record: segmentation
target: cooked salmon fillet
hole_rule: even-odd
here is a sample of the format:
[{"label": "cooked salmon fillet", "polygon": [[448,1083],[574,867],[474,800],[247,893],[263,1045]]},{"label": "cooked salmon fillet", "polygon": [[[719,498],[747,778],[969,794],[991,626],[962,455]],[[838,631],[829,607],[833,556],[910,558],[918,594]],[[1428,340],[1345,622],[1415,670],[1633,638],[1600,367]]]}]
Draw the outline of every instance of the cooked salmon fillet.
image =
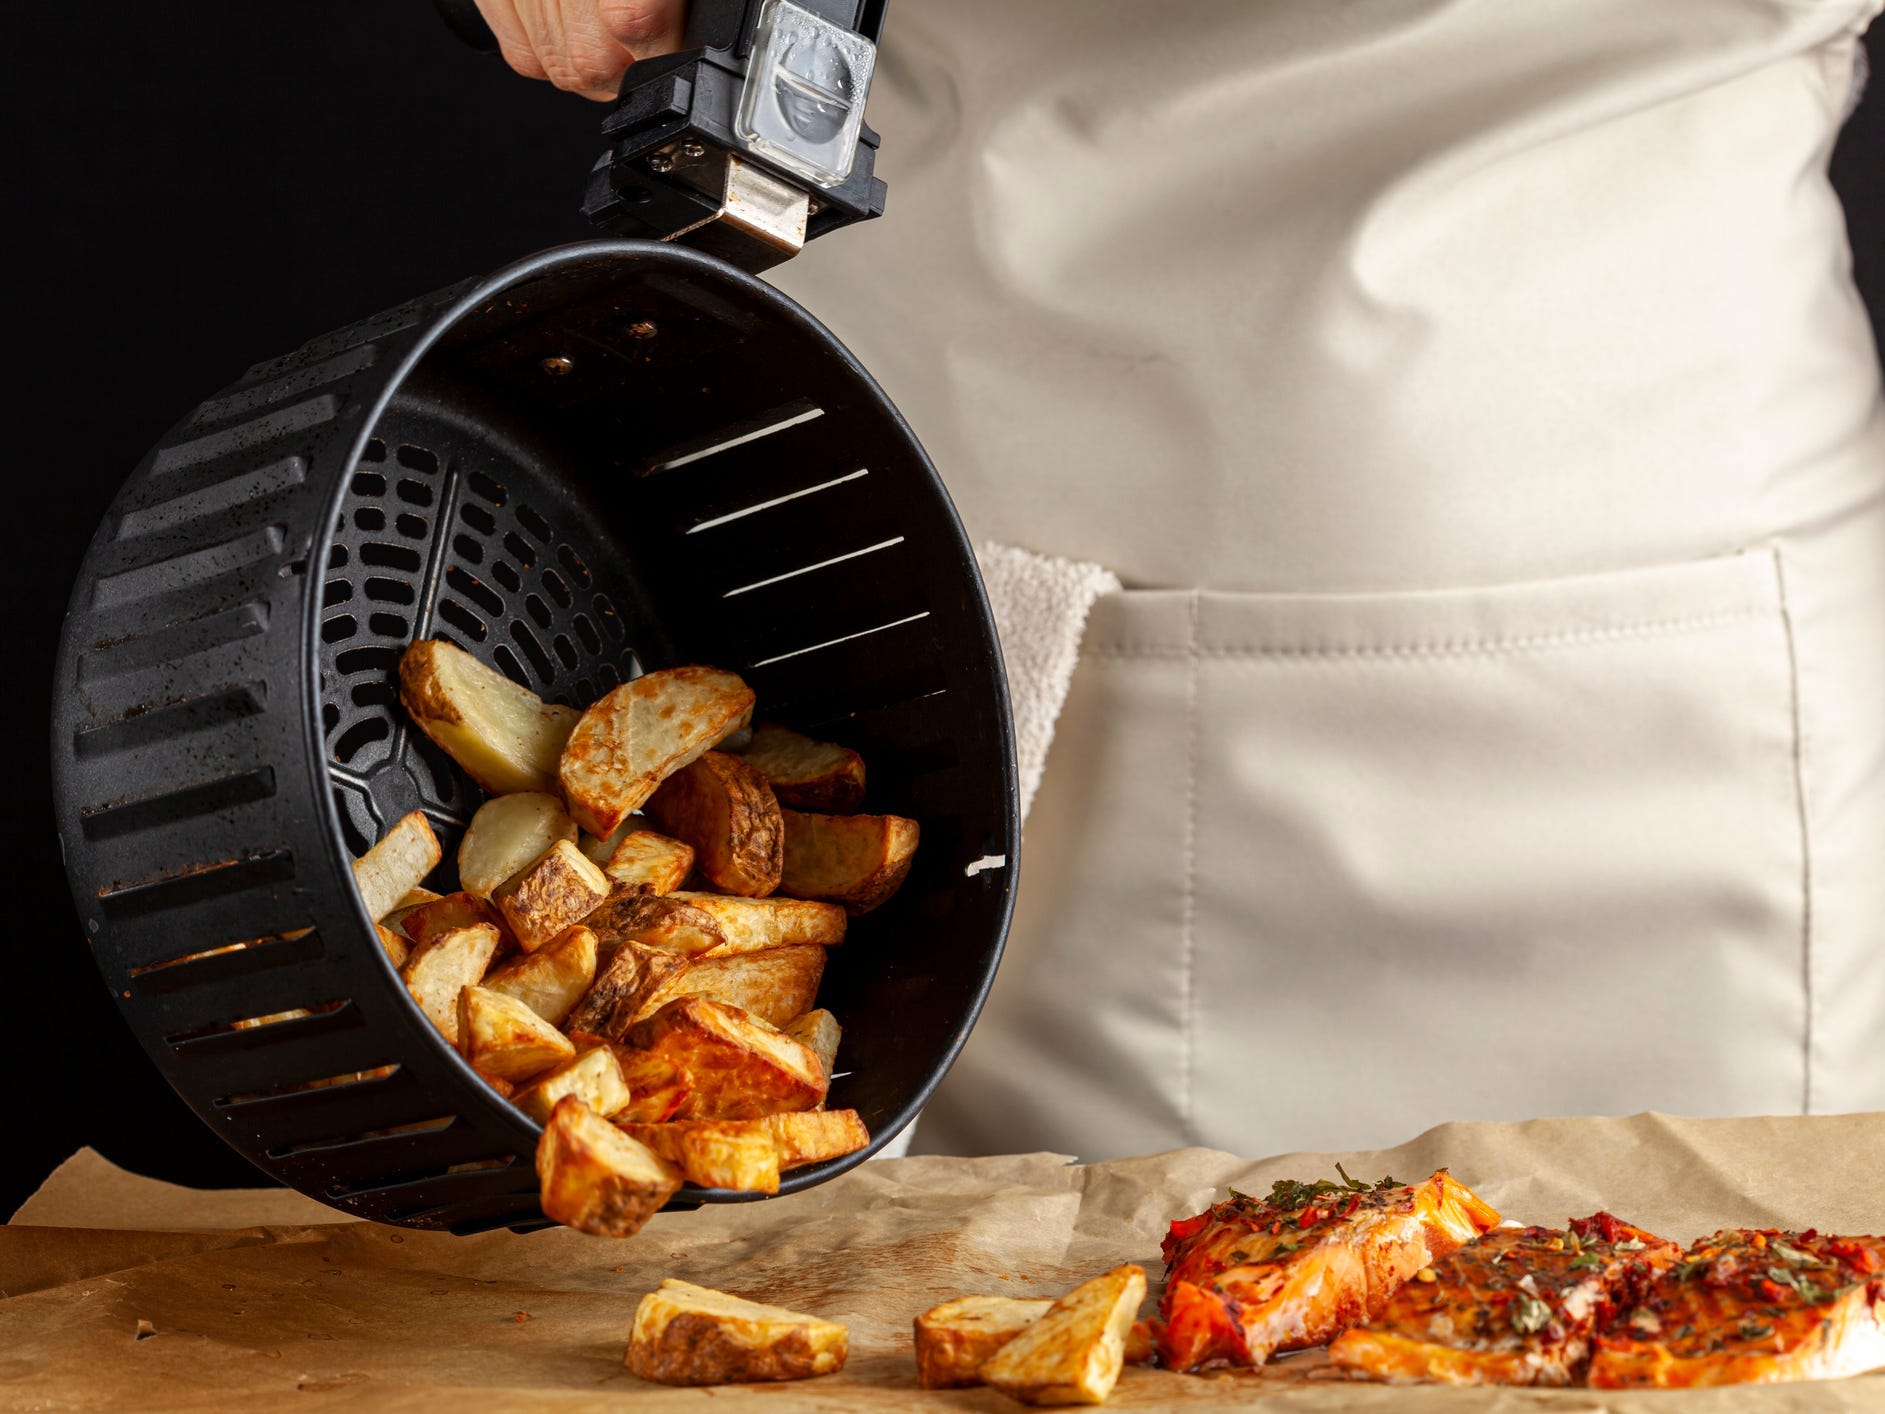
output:
[{"label": "cooked salmon fillet", "polygon": [[1375,1322],[1343,1333],[1329,1347],[1330,1362],[1353,1372],[1386,1381],[1565,1386],[1579,1379],[1590,1356],[1592,1335],[1620,1306],[1635,1301],[1649,1280],[1681,1257],[1680,1246],[1601,1212],[1559,1230],[1537,1226],[1493,1230],[1434,1263],[1393,1295]]},{"label": "cooked salmon fillet", "polygon": [[1832,1237],[1817,1232],[1735,1229],[1702,1240],[1648,1286],[1641,1299],[1598,1339],[1588,1378],[1593,1387],[1684,1387],[1839,1378],[1885,1365],[1885,1237]]},{"label": "cooked salmon fillet", "polygon": [[1173,1370],[1193,1370],[1216,1363],[1260,1365],[1274,1353],[1322,1344],[1347,1328],[1376,1317],[1390,1296],[1415,1273],[1499,1222],[1499,1214],[1442,1169],[1420,1184],[1403,1185],[1390,1178],[1373,1185],[1356,1181],[1276,1184],[1267,1200],[1236,1193],[1201,1214],[1174,1222],[1163,1245],[1168,1282],[1155,1331],[1160,1362]]}]

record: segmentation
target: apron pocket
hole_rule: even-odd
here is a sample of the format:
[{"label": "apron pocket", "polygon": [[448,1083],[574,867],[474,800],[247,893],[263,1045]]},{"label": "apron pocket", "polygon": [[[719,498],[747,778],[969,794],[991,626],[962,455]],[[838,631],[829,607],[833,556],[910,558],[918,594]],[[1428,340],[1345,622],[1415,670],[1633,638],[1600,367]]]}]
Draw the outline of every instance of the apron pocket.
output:
[{"label": "apron pocket", "polygon": [[1392,1145],[1439,1121],[1662,1110],[1690,1114],[1798,1112],[1808,1035],[1806,865],[1798,778],[1791,650],[1776,554],[1763,550],[1682,565],[1470,590],[1341,596],[1126,591],[1098,601],[1027,833],[1015,927],[989,1008],[925,1118],[924,1147],[962,1153],[1048,1147],[1090,1159],[1196,1142],[1247,1154]]},{"label": "apron pocket", "polygon": [[1690,1114],[1794,1112],[1802,1106],[1807,1035],[1805,874],[1790,650],[1777,556],[1761,551],[1669,567],[1483,589],[1379,595],[1198,595],[1193,640],[1197,754],[1181,1107],[1199,1141],[1248,1152],[1393,1144],[1439,1121],[1662,1110]]}]

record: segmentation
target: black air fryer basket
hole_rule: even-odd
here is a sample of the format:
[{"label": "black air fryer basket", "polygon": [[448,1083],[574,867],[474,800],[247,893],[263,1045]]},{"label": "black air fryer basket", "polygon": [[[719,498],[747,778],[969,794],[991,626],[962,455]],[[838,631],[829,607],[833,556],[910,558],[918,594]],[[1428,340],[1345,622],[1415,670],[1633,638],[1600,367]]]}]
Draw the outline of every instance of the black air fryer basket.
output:
[{"label": "black air fryer basket", "polygon": [[[361,1218],[459,1231],[542,1224],[532,1157],[538,1126],[481,1082],[418,1010],[386,958],[353,887],[348,863],[409,809],[425,811],[451,858],[480,792],[406,717],[396,698],[396,662],[410,639],[446,637],[552,701],[580,706],[646,669],[693,661],[739,671],[757,692],[761,715],[857,748],[870,765],[868,808],[917,818],[924,836],[907,885],[832,951],[820,998],[845,1027],[831,1105],[856,1108],[881,1144],[916,1114],[964,1042],[992,979],[1008,921],[1017,824],[1012,744],[997,640],[968,543],[926,454],[873,380],[826,330],[770,286],[714,258],[671,245],[609,240],[555,250],[326,337],[256,368],[178,423],[120,492],[91,546],[70,607],[56,679],[53,742],[59,822],[70,879],[93,953],[126,1018],[171,1085],[234,1148],[279,1180]],[[863,1160],[863,1153],[786,1175],[782,1193],[814,1185]],[[684,1189],[680,1205],[752,1196]]]}]

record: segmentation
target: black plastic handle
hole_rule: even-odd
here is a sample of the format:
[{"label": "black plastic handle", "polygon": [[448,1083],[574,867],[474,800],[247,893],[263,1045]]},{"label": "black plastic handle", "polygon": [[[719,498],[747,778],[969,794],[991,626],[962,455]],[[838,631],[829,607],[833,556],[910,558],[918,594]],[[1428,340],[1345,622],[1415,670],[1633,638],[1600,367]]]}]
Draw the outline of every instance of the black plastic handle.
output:
[{"label": "black plastic handle", "polygon": [[438,14],[458,39],[479,53],[496,54],[500,48],[497,39],[475,4],[475,0],[434,0]]}]

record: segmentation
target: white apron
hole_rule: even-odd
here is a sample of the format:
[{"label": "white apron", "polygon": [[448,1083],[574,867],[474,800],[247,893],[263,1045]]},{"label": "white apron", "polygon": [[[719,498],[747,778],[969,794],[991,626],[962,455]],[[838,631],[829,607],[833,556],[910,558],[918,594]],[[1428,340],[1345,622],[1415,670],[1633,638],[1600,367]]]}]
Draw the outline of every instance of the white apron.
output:
[{"label": "white apron", "polygon": [[986,1015],[924,1120],[918,1150],[1052,1149],[1094,1158],[1198,1142],[1249,1153],[1388,1145],[1441,1120],[1662,1110],[1701,1115],[1885,1108],[1885,452],[1875,357],[1824,167],[1872,0],[1253,0],[1157,7],[1123,0],[899,0],[871,100],[890,190],[888,219],[818,244],[778,276],[876,372],[929,448],[975,535],[1107,566],[1128,586],[1097,604],[1026,834],[1015,931]]}]

